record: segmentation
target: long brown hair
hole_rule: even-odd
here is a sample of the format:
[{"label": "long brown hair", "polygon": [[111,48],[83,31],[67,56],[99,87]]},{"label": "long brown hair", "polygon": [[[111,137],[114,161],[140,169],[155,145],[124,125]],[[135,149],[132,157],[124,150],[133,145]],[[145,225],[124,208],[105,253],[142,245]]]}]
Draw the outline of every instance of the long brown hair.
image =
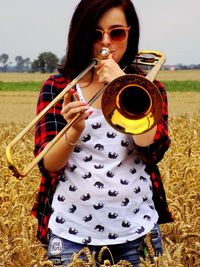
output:
[{"label": "long brown hair", "polygon": [[109,9],[113,7],[121,7],[124,12],[128,26],[131,26],[129,33],[129,37],[128,42],[127,49],[119,64],[123,68],[128,65],[131,64],[135,56],[138,52],[139,34],[140,34],[138,17],[132,2],[129,0],[81,0],[77,6],[73,15],[70,25],[68,37],[68,43],[66,51],[65,63],[61,71],[64,75],[66,77],[71,79],[75,77],[84,69],[91,63],[93,41],[92,38],[92,34],[99,20],[104,13]]}]

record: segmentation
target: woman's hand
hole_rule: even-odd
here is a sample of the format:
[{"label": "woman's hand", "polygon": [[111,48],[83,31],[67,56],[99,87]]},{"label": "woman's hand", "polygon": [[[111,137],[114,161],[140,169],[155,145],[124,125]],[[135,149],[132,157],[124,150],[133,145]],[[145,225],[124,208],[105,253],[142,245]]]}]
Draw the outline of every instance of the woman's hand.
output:
[{"label": "woman's hand", "polygon": [[[91,113],[86,111],[90,108],[86,102],[80,101],[80,99],[78,93],[73,89],[71,89],[64,97],[64,99],[62,107],[61,114],[66,121],[69,122],[73,119],[75,115],[80,114],[79,118],[77,120],[71,127],[72,128],[78,132],[82,132],[85,127],[85,119],[87,119]],[[72,95],[75,100],[73,101],[71,101],[71,99]]]},{"label": "woman's hand", "polygon": [[95,66],[96,72],[99,78],[99,82],[108,83],[117,78],[125,74],[120,67],[114,60],[112,56],[112,54],[109,54],[107,59],[101,60],[98,65]]},{"label": "woman's hand", "polygon": [[[70,122],[74,116],[80,113],[80,117],[78,117],[77,121],[67,130],[66,135],[59,139],[57,143],[50,149],[44,157],[44,168],[49,171],[56,172],[60,170],[65,167],[69,158],[70,157],[75,145],[78,141],[83,130],[85,126],[85,119],[93,112],[87,111],[89,107],[87,103],[81,101],[78,95],[73,88],[64,96],[64,99],[62,107],[61,114],[66,121]],[[76,100],[71,102],[71,96],[75,96]]]}]

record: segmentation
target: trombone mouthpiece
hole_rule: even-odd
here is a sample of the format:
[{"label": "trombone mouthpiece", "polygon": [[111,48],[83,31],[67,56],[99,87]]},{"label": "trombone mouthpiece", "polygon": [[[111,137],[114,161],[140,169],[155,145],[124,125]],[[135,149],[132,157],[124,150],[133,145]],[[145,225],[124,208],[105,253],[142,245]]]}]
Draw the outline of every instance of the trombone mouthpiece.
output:
[{"label": "trombone mouthpiece", "polygon": [[104,57],[108,56],[110,52],[110,50],[108,49],[109,48],[103,47],[100,52],[101,56]]},{"label": "trombone mouthpiece", "polygon": [[93,59],[95,60],[94,61],[95,65],[99,63],[101,60],[105,58],[109,55],[110,51],[108,48],[103,47],[100,51],[98,57]]}]

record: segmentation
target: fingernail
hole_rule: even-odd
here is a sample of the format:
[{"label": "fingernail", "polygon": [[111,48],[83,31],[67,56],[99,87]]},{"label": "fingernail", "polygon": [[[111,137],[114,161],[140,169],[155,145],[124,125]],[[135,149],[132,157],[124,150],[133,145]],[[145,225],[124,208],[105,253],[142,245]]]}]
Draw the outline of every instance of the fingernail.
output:
[{"label": "fingernail", "polygon": [[72,87],[68,92],[69,94],[73,95],[75,91]]},{"label": "fingernail", "polygon": [[88,115],[86,119],[86,120],[90,117],[93,112],[94,111],[90,111],[89,110]]}]

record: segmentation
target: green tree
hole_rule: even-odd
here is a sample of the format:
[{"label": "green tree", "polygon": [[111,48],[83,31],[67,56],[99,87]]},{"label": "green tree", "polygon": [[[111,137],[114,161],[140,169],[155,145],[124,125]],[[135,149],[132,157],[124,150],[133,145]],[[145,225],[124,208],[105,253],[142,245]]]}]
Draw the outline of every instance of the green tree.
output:
[{"label": "green tree", "polygon": [[8,63],[7,63],[9,56],[6,54],[4,53],[0,55],[0,64],[2,64],[2,69],[5,73],[7,70]]},{"label": "green tree", "polygon": [[44,52],[40,54],[37,59],[32,62],[32,71],[35,72],[40,71],[38,72],[47,73],[47,72],[52,73],[56,68],[56,64],[57,64],[59,60],[57,56],[51,52]]},{"label": "green tree", "polygon": [[17,72],[22,72],[23,70],[23,57],[21,56],[16,56],[15,58],[16,64],[16,68]]}]

